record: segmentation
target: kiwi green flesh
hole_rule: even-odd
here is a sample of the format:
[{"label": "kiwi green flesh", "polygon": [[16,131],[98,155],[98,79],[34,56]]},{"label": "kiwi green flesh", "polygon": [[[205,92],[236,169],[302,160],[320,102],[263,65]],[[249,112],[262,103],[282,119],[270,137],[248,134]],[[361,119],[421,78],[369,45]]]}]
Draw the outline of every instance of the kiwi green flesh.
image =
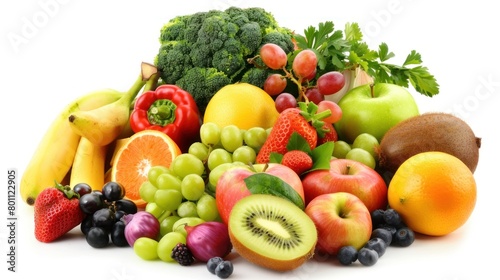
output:
[{"label": "kiwi green flesh", "polygon": [[236,203],[231,212],[228,225],[230,233],[241,245],[261,256],[276,260],[293,260],[310,254],[317,241],[317,231],[315,226],[311,219],[299,208],[288,200],[275,196],[263,194],[256,194],[245,197]]},{"label": "kiwi green flesh", "polygon": [[437,151],[449,153],[460,159],[474,172],[477,166],[479,157],[479,149],[481,145],[481,139],[475,136],[474,132],[466,122],[451,114],[437,112],[439,113],[426,113],[410,118],[399,123],[388,131],[382,139],[378,148],[379,167],[386,171],[394,173],[403,162],[410,157],[418,153],[430,151]]}]

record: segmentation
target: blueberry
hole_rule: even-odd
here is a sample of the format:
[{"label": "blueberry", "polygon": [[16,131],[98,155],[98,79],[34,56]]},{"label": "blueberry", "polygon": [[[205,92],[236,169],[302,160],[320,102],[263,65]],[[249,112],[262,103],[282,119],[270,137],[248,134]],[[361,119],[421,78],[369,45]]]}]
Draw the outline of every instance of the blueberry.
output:
[{"label": "blueberry", "polygon": [[394,234],[393,239],[393,244],[394,244],[401,247],[407,247],[411,245],[414,241],[415,240],[415,236],[414,231],[407,227],[403,227],[399,229],[398,229],[396,233]]},{"label": "blueberry", "polygon": [[207,262],[207,269],[213,274],[215,274],[215,272],[217,265],[223,261],[225,261],[220,257],[211,257]]},{"label": "blueberry", "polygon": [[378,255],[379,258],[384,254],[388,245],[387,245],[383,239],[376,237],[375,238],[371,238],[364,246],[364,248],[372,249],[376,251]]},{"label": "blueberry", "polygon": [[385,225],[382,226],[378,228],[383,229],[384,229],[390,232],[392,236],[392,239],[394,239],[394,236],[397,231],[397,228],[393,226]]},{"label": "blueberry", "polygon": [[386,212],[382,209],[377,209],[371,212],[371,214],[372,224],[373,228],[377,228],[384,223],[385,223],[384,216],[384,212]]},{"label": "blueberry", "polygon": [[221,261],[217,266],[215,270],[215,274],[220,278],[224,279],[229,277],[232,274],[233,270],[233,264],[229,261]]},{"label": "blueberry", "polygon": [[356,248],[352,246],[344,246],[342,247],[341,247],[337,255],[337,257],[339,261],[342,265],[349,265],[356,261],[357,259],[357,255],[358,253]]},{"label": "blueberry", "polygon": [[397,228],[399,228],[403,226],[403,222],[401,217],[397,211],[393,209],[388,209],[384,211],[384,215],[383,216],[385,223],[391,226],[393,226]]},{"label": "blueberry", "polygon": [[379,257],[377,252],[375,250],[363,247],[363,248],[360,249],[358,253],[358,259],[361,264],[365,266],[372,266],[377,262]]},{"label": "blueberry", "polygon": [[[371,238],[381,238],[387,245],[388,246],[391,244],[392,240],[393,232],[386,228],[377,228],[372,231]],[[395,230],[394,233],[396,232]]]}]

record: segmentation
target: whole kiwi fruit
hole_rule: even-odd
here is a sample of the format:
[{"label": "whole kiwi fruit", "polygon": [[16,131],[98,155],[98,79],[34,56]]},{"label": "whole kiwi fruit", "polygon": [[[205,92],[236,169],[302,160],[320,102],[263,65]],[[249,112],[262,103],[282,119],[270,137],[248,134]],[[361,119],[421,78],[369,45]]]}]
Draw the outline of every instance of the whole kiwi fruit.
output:
[{"label": "whole kiwi fruit", "polygon": [[318,237],[317,229],[311,218],[301,209],[287,199],[269,194],[252,194],[241,199],[236,203],[231,211],[228,221],[229,236],[234,249],[240,256],[257,265],[276,271],[288,271],[297,268],[313,256]]},{"label": "whole kiwi fruit", "polygon": [[464,162],[473,173],[477,166],[479,158],[479,149],[481,145],[481,138],[477,137],[469,125],[461,119],[449,113],[439,112],[431,112],[422,114],[405,120],[399,123],[386,132],[381,141],[378,150],[379,168],[385,172],[394,173],[405,160],[418,153],[430,151],[436,151],[445,152],[455,156]]}]

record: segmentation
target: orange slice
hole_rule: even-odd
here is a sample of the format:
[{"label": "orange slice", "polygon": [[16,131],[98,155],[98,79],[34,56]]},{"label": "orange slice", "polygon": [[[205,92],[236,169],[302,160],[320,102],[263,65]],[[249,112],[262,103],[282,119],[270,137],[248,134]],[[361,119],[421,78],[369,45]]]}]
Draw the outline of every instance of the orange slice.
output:
[{"label": "orange slice", "polygon": [[138,208],[144,208],[147,203],[140,198],[139,189],[142,183],[148,180],[148,171],[153,166],[162,166],[169,167],[175,157],[181,154],[179,147],[169,136],[162,132],[154,130],[143,130],[131,136],[127,140],[117,151],[114,157],[111,169],[111,180],[122,184],[125,189],[125,198],[131,200],[136,204]]}]

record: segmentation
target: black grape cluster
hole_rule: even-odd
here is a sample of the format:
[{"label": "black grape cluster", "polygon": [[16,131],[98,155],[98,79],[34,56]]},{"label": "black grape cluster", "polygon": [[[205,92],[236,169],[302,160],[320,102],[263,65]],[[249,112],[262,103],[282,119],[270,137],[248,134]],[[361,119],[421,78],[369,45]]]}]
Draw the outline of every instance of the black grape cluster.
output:
[{"label": "black grape cluster", "polygon": [[129,246],[125,236],[125,222],[121,219],[124,215],[131,214],[135,214],[138,210],[136,205],[133,201],[124,198],[125,194],[125,190],[122,185],[116,182],[108,182],[103,186],[101,191],[92,191],[88,184],[83,183],[76,185],[80,191],[80,195],[79,204],[81,209],[86,215],[80,226],[81,230],[85,236],[88,244],[95,248],[102,248],[108,246],[110,242],[116,246],[122,247]]}]

